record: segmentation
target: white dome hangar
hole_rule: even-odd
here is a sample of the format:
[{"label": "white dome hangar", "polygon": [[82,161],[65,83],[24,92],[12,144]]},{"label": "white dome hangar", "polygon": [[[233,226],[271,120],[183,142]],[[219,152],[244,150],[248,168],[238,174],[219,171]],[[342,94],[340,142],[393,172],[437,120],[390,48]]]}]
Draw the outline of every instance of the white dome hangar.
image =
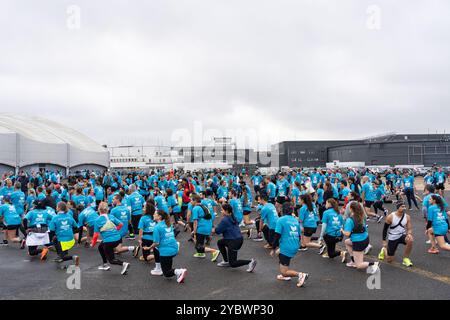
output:
[{"label": "white dome hangar", "polygon": [[66,173],[84,169],[97,170],[103,170],[109,167],[109,151],[103,147],[84,135],[70,128],[64,126],[56,122],[47,120],[39,117],[31,117],[18,115],[4,114],[0,113],[0,172],[22,170],[30,171],[42,168],[51,170],[58,169]]}]

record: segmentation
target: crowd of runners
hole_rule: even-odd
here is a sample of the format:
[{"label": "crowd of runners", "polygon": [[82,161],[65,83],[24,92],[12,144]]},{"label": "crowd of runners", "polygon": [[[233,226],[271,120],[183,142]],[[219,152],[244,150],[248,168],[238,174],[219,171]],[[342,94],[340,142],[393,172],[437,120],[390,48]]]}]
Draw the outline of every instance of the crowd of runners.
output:
[{"label": "crowd of runners", "polygon": [[[290,269],[290,262],[300,251],[315,250],[326,259],[337,259],[351,268],[365,270],[372,275],[379,271],[379,262],[368,262],[365,256],[372,248],[369,237],[369,221],[383,223],[383,247],[377,259],[393,262],[399,244],[405,245],[401,261],[405,267],[413,267],[410,257],[414,240],[410,211],[415,206],[423,216],[429,254],[438,254],[441,250],[450,251],[447,206],[444,195],[448,175],[440,168],[434,168],[424,178],[424,187],[419,198],[415,177],[408,171],[393,170],[382,176],[367,169],[325,170],[289,170],[272,175],[264,176],[257,172],[250,174],[244,171],[238,173],[227,170],[192,172],[174,171],[86,173],[64,179],[60,173],[46,171],[3,175],[0,190],[0,219],[4,234],[0,245],[6,246],[14,243],[36,260],[44,261],[56,251],[55,262],[65,265],[66,260],[78,265],[81,257],[69,254],[74,246],[98,247],[101,263],[98,269],[106,271],[117,265],[124,276],[129,271],[130,263],[122,261],[117,257],[128,252],[142,263],[151,264],[151,276],[175,277],[180,284],[186,279],[187,269],[183,267],[174,268],[174,259],[181,248],[177,236],[183,232],[189,233],[191,246],[183,246],[183,250],[192,250],[193,258],[203,259],[208,257],[220,267],[238,268],[244,266],[247,272],[253,272],[257,264],[255,259],[239,259],[238,254],[246,239],[263,243],[260,248],[278,259],[280,272],[276,278],[281,281],[296,279],[298,288],[304,286],[310,274]],[[385,203],[391,203],[397,209],[390,213],[386,208]]]}]

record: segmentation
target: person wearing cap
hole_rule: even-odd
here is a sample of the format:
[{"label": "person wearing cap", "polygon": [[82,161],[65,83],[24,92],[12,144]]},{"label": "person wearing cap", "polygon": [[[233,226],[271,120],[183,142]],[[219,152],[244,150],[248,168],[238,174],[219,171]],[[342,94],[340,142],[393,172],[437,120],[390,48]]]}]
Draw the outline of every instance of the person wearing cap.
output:
[{"label": "person wearing cap", "polygon": [[8,245],[9,240],[15,243],[21,242],[21,240],[17,234],[18,230],[21,225],[21,216],[17,213],[16,208],[12,205],[11,198],[8,194],[3,198],[4,204],[0,206],[0,218],[2,218],[4,226],[4,236],[3,245]]},{"label": "person wearing cap", "polygon": [[406,245],[402,262],[404,266],[409,267],[413,266],[410,257],[414,240],[412,234],[412,225],[410,216],[405,212],[407,212],[405,204],[402,200],[396,203],[397,211],[394,212],[388,215],[385,222],[383,230],[383,247],[378,257],[382,262],[387,254],[386,260],[390,263],[393,262],[398,245],[401,244]]}]

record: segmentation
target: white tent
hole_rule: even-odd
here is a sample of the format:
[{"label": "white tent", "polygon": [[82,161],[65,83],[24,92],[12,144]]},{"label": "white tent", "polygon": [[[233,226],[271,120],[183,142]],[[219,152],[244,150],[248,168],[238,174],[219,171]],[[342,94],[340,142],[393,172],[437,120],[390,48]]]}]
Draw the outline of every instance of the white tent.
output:
[{"label": "white tent", "polygon": [[43,168],[56,168],[68,170],[95,169],[100,169],[109,167],[109,154],[108,150],[82,134],[72,129],[66,127],[58,123],[37,117],[30,117],[7,114],[0,114],[0,171],[8,169],[16,170],[23,169],[25,170]]}]

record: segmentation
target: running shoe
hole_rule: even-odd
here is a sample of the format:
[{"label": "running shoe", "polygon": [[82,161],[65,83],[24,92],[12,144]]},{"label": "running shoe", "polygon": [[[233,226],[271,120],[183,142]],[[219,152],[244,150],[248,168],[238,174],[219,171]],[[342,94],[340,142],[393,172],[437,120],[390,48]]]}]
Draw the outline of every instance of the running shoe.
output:
[{"label": "running shoe", "polygon": [[428,253],[433,254],[439,254],[439,250],[436,248],[430,248],[428,251]]},{"label": "running shoe", "polygon": [[324,252],[321,256],[323,257],[321,258],[329,258],[328,252]]},{"label": "running shoe", "polygon": [[385,259],[385,252],[384,248],[382,248],[378,256],[378,258],[381,262],[382,261]]},{"label": "running shoe", "polygon": [[263,247],[266,249],[272,249],[272,246],[269,244],[267,244]]},{"label": "running shoe", "polygon": [[284,281],[289,281],[293,278],[289,277],[284,277],[284,276],[280,274],[281,275],[277,275],[277,280]]},{"label": "running shoe", "polygon": [[78,268],[80,261],[80,257],[75,255],[72,259],[73,259],[75,266],[77,266]]},{"label": "running shoe", "polygon": [[57,263],[61,263],[65,261],[61,258],[55,258],[53,261]]},{"label": "running shoe", "polygon": [[140,251],[140,246],[136,246],[133,251],[133,257],[136,258],[137,258]]},{"label": "running shoe", "polygon": [[216,250],[216,251],[212,253],[212,255],[211,262],[215,262],[219,256],[220,255],[220,251],[218,250]]},{"label": "running shoe", "polygon": [[128,271],[130,264],[126,262],[124,262],[122,266],[123,266],[121,273],[121,275],[126,275]]},{"label": "running shoe", "polygon": [[8,241],[4,240],[1,244],[0,242],[0,246],[8,246]]},{"label": "running shoe", "polygon": [[256,266],[257,262],[255,259],[252,259],[248,266],[247,270],[245,270],[249,273],[252,273],[254,270]]},{"label": "running shoe", "polygon": [[407,267],[412,267],[413,265],[412,261],[408,258],[404,258],[403,261],[403,263],[402,264]]},{"label": "running shoe", "polygon": [[431,240],[428,240],[424,243],[428,244],[431,244]]},{"label": "running shoe", "polygon": [[20,247],[21,251],[22,250],[25,248],[26,240],[27,239],[22,239]]},{"label": "running shoe", "polygon": [[347,267],[356,268],[356,264],[352,261],[350,263],[349,261],[346,265]]},{"label": "running shoe", "polygon": [[341,259],[341,263],[345,263],[346,261],[347,255],[347,251],[341,251],[341,255],[340,253]]},{"label": "running shoe", "polygon": [[177,276],[177,282],[179,283],[183,283],[187,273],[187,269],[180,269],[180,271],[178,275]]},{"label": "running shoe", "polygon": [[99,265],[98,270],[106,271],[109,271],[111,268],[108,264],[104,264],[100,266]]},{"label": "running shoe", "polygon": [[204,253],[195,253],[193,256],[193,257],[198,258],[205,258],[206,256],[206,254]]},{"label": "running shoe", "polygon": [[386,208],[384,211],[384,215],[386,216],[390,213],[389,212]]},{"label": "running shoe", "polygon": [[303,252],[307,251],[308,249],[306,246],[304,247],[300,247],[298,251]]},{"label": "running shoe", "polygon": [[299,281],[298,279],[297,287],[303,287],[309,277],[309,274],[305,273],[301,273],[299,276]]},{"label": "running shoe", "polygon": [[372,274],[372,275],[378,272],[380,268],[379,266],[379,262],[375,262],[373,265],[368,267],[366,271],[368,274]]},{"label": "running shoe", "polygon": [[324,245],[322,245],[319,250],[318,254],[321,255],[323,255],[326,248],[326,246]]},{"label": "running shoe", "polygon": [[40,257],[40,260],[43,261],[47,259],[47,257],[49,250],[47,247],[44,247],[42,250]]},{"label": "running shoe", "polygon": [[136,239],[135,238],[134,234],[128,234],[130,235],[126,236],[126,239],[132,240]]},{"label": "running shoe", "polygon": [[263,237],[258,235],[258,236],[252,239],[253,241],[258,242],[262,242],[264,240]]},{"label": "running shoe", "polygon": [[216,265],[219,267],[229,267],[229,263],[224,261],[221,262]]},{"label": "running shoe", "polygon": [[156,276],[162,276],[163,274],[162,270],[157,268],[155,268],[151,270],[151,275]]},{"label": "running shoe", "polygon": [[384,216],[380,215],[377,217],[377,223],[379,223],[383,220]]},{"label": "running shoe", "polygon": [[373,247],[372,246],[370,243],[364,251],[365,256],[366,255],[369,254],[369,253]]}]

